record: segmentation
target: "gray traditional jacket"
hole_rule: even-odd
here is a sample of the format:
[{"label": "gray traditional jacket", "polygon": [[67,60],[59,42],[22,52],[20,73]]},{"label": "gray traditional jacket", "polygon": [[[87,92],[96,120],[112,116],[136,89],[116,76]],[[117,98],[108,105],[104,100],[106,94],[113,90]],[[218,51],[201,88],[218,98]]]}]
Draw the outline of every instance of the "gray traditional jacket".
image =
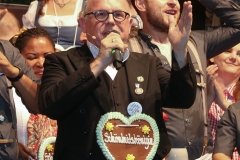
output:
[{"label": "gray traditional jacket", "polygon": [[[18,159],[18,154],[17,133],[16,134],[17,125],[16,112],[15,107],[13,102],[13,98],[11,95],[12,89],[11,91],[12,86],[11,83],[7,84],[7,79],[5,75],[1,73],[0,80],[0,159],[3,160],[14,160]],[[0,50],[7,58],[12,65],[16,66],[22,70],[28,77],[35,81],[38,81],[34,74],[32,68],[28,67],[26,63],[25,58],[20,54],[19,50],[14,47],[9,41],[4,40],[0,40]]]}]

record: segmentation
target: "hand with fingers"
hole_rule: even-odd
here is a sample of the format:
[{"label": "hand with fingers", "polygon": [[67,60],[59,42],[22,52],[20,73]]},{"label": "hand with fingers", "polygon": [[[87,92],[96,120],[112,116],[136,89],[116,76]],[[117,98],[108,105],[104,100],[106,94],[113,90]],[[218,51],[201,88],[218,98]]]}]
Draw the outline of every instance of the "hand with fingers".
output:
[{"label": "hand with fingers", "polygon": [[8,77],[12,78],[17,76],[19,74],[20,70],[16,67],[13,66],[8,60],[4,54],[0,51],[0,72],[4,74]]},{"label": "hand with fingers", "polygon": [[112,63],[112,55],[111,53],[113,49],[118,48],[123,54],[124,52],[127,47],[126,43],[125,45],[120,36],[120,35],[114,32],[110,32],[101,42],[101,44],[98,56],[97,58],[102,59],[100,60],[106,61],[103,59],[109,59],[105,62],[109,63],[106,65],[110,65],[108,64]]},{"label": "hand with fingers", "polygon": [[110,32],[101,42],[100,48],[99,49],[99,53],[95,60],[90,65],[92,71],[96,78],[109,64],[111,64],[113,61],[112,50],[118,48],[123,54],[128,46],[127,45],[126,43],[125,45],[121,38],[119,34],[112,32]]},{"label": "hand with fingers", "polygon": [[22,160],[31,160],[30,157],[35,160],[37,160],[37,158],[35,154],[36,153],[33,153],[31,149],[30,149],[26,146],[21,143],[18,143],[19,151],[19,158],[17,159]]},{"label": "hand with fingers", "polygon": [[214,101],[216,94],[214,84],[215,86],[215,81],[216,81],[215,79],[218,75],[217,71],[218,69],[217,65],[212,65],[208,66],[206,70],[207,76],[207,106],[210,108],[213,101]]},{"label": "hand with fingers", "polygon": [[186,52],[186,48],[190,32],[191,32],[192,20],[192,8],[191,1],[186,1],[188,2],[184,2],[181,16],[177,25],[175,23],[174,15],[169,15],[168,18],[169,24],[169,28],[168,37],[171,44],[173,48],[175,54],[176,57],[178,53],[179,54],[184,54],[184,56]]},{"label": "hand with fingers", "polygon": [[216,64],[208,66],[206,70],[207,74],[207,104],[210,108],[213,101],[217,104],[225,111],[228,107],[231,104],[225,98],[223,92],[223,90],[216,79],[218,76],[218,72],[217,74],[218,68]]}]

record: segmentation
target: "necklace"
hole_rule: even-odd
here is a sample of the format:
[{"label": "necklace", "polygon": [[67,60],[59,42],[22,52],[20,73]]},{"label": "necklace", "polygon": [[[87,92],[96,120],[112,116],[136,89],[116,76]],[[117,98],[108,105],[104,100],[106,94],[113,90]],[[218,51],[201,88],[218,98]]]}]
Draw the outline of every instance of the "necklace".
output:
[{"label": "necklace", "polygon": [[60,3],[55,0],[54,1],[61,9],[71,1],[72,0],[69,0],[65,3]]}]

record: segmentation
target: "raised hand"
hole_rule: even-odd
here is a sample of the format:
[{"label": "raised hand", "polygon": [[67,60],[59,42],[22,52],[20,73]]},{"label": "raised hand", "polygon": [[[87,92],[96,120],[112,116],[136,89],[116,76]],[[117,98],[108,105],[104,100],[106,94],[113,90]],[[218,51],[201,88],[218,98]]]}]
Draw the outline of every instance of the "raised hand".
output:
[{"label": "raised hand", "polygon": [[8,60],[2,52],[0,50],[0,72],[6,75],[6,76],[11,78],[16,77],[19,73],[19,69],[13,66]]},{"label": "raised hand", "polygon": [[214,84],[216,83],[213,83],[217,80],[215,80],[218,75],[217,71],[218,69],[217,65],[212,65],[208,66],[206,70],[207,76],[207,106],[210,108],[213,101],[214,101],[216,94]]},{"label": "raised hand", "polygon": [[169,24],[169,28],[168,37],[171,44],[173,48],[174,52],[174,53],[183,54],[186,52],[186,46],[188,41],[189,35],[191,31],[192,21],[192,8],[191,1],[186,1],[188,2],[184,2],[183,6],[183,10],[179,21],[177,25],[175,25],[174,15],[169,15],[168,20]]},{"label": "raised hand", "polygon": [[208,107],[210,107],[213,101],[217,104],[225,111],[231,103],[226,100],[223,93],[223,90],[220,85],[217,81],[216,78],[218,77],[218,73],[217,72],[218,68],[217,65],[210,65],[212,66],[208,66],[206,70],[207,74],[207,103]]},{"label": "raised hand", "polygon": [[124,53],[127,47],[127,44],[124,44],[124,43],[121,38],[119,34],[112,32],[110,32],[101,42],[99,50],[99,53],[95,60],[90,65],[92,71],[96,78],[109,64],[111,64],[113,61],[113,57],[111,53],[112,50],[116,48],[120,49],[122,53]]}]

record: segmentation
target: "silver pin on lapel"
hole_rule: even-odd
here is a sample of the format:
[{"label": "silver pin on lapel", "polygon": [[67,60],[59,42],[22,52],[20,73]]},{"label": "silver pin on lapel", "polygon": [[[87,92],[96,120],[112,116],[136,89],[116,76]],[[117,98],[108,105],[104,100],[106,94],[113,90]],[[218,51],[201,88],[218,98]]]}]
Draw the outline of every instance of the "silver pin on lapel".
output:
[{"label": "silver pin on lapel", "polygon": [[143,89],[141,87],[140,89],[140,84],[136,83],[135,84],[135,88],[136,86],[135,92],[138,96],[139,95],[143,93]]}]

